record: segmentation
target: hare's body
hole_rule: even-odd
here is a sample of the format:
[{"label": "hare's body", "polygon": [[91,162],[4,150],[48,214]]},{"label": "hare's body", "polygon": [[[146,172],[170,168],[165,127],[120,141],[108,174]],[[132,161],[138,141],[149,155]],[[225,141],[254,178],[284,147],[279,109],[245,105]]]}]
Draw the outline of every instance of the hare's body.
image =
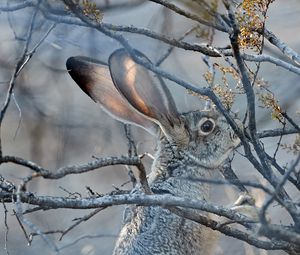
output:
[{"label": "hare's body", "polygon": [[[196,111],[184,114],[179,114],[169,91],[161,79],[155,77],[142,66],[135,63],[125,50],[121,49],[113,53],[109,59],[109,68],[112,80],[108,78],[109,71],[103,64],[81,57],[68,59],[67,67],[72,77],[88,95],[101,104],[105,110],[117,118],[143,127],[159,137],[158,150],[148,179],[151,190],[154,194],[168,194],[189,199],[207,199],[209,194],[209,186],[196,179],[210,179],[213,170],[219,167],[233,149],[239,144],[239,140],[222,116],[213,110],[207,111]],[[167,209],[159,206],[129,206],[125,212],[124,225],[114,251],[114,255],[148,255],[152,254],[179,255],[191,254],[196,255],[207,255],[211,253],[214,237],[211,230],[192,221],[178,216]],[[150,61],[139,52],[135,52],[136,56],[145,60]],[[196,215],[201,211],[189,209]],[[134,192],[140,192],[137,188]]]},{"label": "hare's body", "polygon": [[[223,118],[214,113],[204,112],[192,112],[185,115],[184,120],[191,136],[191,143],[186,147],[180,149],[171,145],[167,139],[162,139],[149,176],[149,180],[151,189],[155,194],[169,194],[190,199],[201,199],[206,200],[209,196],[209,185],[197,181],[197,179],[211,179],[214,169],[221,164],[233,147],[237,145],[238,141],[232,137],[233,132],[228,126]],[[154,207],[131,206],[126,209],[124,216],[124,224],[115,248],[114,254],[127,255],[140,255],[161,254],[184,255],[188,254],[199,255],[207,255],[211,254],[216,237],[216,235],[212,230],[190,220],[180,217],[166,209],[158,206]],[[215,119],[218,126],[215,134],[205,138],[198,133],[198,124],[201,119],[209,116]],[[191,209],[194,214],[203,214],[203,212]],[[218,141],[217,145],[214,141]]]},{"label": "hare's body", "polygon": [[117,242],[114,254],[127,255],[140,255],[161,254],[184,255],[188,254],[203,255],[207,255],[211,254],[215,237],[211,230],[198,224],[180,217],[160,207],[136,207],[132,209],[130,221],[126,223],[121,231],[119,239]]},{"label": "hare's body", "polygon": [[[139,206],[129,206],[124,213],[124,225],[117,242],[114,254],[126,255],[175,254],[182,255],[191,254],[208,255],[213,243],[214,235],[210,234],[211,230],[198,224],[180,217],[172,213],[168,210],[158,206],[145,207]],[[159,151],[160,156],[154,164],[150,177],[151,181],[150,186],[154,193],[167,193],[182,197],[204,199],[208,197],[209,188],[208,185],[199,185],[199,182],[195,182],[180,178],[181,174],[184,177],[193,177],[208,178],[211,174],[211,170],[201,168],[186,158],[179,159],[174,156],[172,158],[172,152],[166,154]]]}]

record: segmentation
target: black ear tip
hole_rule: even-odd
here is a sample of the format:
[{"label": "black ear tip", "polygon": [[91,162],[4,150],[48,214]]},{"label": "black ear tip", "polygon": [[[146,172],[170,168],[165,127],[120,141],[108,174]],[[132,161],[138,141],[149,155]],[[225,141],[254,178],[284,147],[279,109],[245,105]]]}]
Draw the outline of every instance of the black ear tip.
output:
[{"label": "black ear tip", "polygon": [[94,64],[90,58],[83,57],[79,56],[74,56],[76,57],[71,57],[67,59],[66,63],[66,67],[69,74],[81,89],[95,101],[95,100],[93,96],[93,91],[91,88],[95,82],[94,78],[91,74],[95,68]]},{"label": "black ear tip", "polygon": [[69,72],[75,70],[73,71],[77,71],[83,68],[89,67],[88,66],[92,63],[88,63],[90,62],[86,60],[89,59],[84,57],[78,56],[75,56],[68,58],[66,62],[66,67]]},{"label": "black ear tip", "polygon": [[75,57],[71,57],[67,59],[66,63],[66,67],[69,72],[71,70],[74,69],[74,66],[76,63],[77,62]]}]

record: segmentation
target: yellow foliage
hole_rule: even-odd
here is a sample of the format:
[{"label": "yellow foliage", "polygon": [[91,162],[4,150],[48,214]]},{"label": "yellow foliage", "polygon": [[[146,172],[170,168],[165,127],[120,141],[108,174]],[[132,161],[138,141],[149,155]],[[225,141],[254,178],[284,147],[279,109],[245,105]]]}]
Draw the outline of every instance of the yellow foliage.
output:
[{"label": "yellow foliage", "polygon": [[234,103],[235,95],[232,90],[227,86],[215,85],[213,88],[214,93],[221,99],[223,105],[228,109],[230,109]]},{"label": "yellow foliage", "polygon": [[96,3],[92,2],[89,0],[76,0],[76,4],[80,5],[82,7],[83,13],[86,16],[90,18],[96,22],[99,23],[102,21],[103,17],[103,15],[100,10],[97,9],[97,7]]},{"label": "yellow foliage", "polygon": [[267,108],[272,110],[271,117],[272,115],[272,119],[276,119],[280,121],[284,120],[283,119],[282,110],[278,102],[272,93],[268,92],[263,94],[264,93],[257,95],[259,96],[259,100],[263,105],[263,107]]},{"label": "yellow foliage", "polygon": [[[227,109],[231,109],[235,99],[235,95],[240,93],[240,91],[238,90],[234,91],[230,86],[226,76],[228,74],[233,77],[233,79],[237,81],[236,90],[238,87],[238,85],[240,81],[239,76],[237,72],[234,68],[230,67],[224,67],[219,65],[215,63],[214,66],[218,68],[222,73],[222,80],[223,84],[214,84],[214,76],[212,72],[208,71],[203,75],[203,76],[208,84],[212,89],[215,94],[219,97],[222,103]],[[188,90],[188,93],[199,97],[202,99],[208,100],[208,98],[204,96],[202,96],[192,92],[192,91]]]},{"label": "yellow foliage", "polygon": [[239,43],[242,48],[249,48],[259,52],[262,44],[262,36],[257,32],[263,29],[266,17],[266,13],[269,6],[274,0],[244,0],[238,9],[236,14],[240,27]]}]

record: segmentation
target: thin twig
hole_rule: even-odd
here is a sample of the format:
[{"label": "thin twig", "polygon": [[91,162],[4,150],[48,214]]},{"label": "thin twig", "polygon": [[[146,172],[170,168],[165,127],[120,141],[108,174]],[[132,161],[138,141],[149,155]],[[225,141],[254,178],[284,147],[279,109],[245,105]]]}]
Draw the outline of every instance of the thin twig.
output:
[{"label": "thin twig", "polygon": [[[268,159],[274,168],[282,175],[284,175],[286,172],[277,162],[275,158],[271,156],[266,153]],[[300,182],[293,178],[291,177],[293,176],[289,176],[288,179],[300,192]]]},{"label": "thin twig", "polygon": [[4,248],[5,251],[7,255],[9,255],[10,254],[8,248],[8,240],[9,228],[8,224],[7,215],[8,211],[6,205],[4,201],[2,201],[3,206],[4,210],[4,219],[5,233]]},{"label": "thin twig", "polygon": [[100,207],[102,208],[98,208],[94,210],[90,213],[88,215],[84,215],[86,216],[79,218],[81,219],[75,220],[77,221],[65,230],[62,233],[59,239],[60,242],[64,236],[73,229],[77,226],[83,222],[88,220],[103,210],[107,208],[108,207]]},{"label": "thin twig", "polygon": [[68,244],[63,246],[59,248],[59,252],[60,251],[62,250],[73,246],[80,241],[86,239],[90,239],[88,240],[92,239],[107,238],[115,238],[119,237],[117,235],[109,234],[97,234],[93,235],[86,235],[82,236]]},{"label": "thin twig", "polygon": [[248,191],[242,183],[238,178],[233,170],[231,166],[231,162],[226,162],[220,169],[220,171],[225,178],[227,180],[232,184],[236,186],[240,191],[240,192],[244,192],[248,193]]},{"label": "thin twig", "polygon": [[102,167],[116,165],[137,165],[141,162],[139,157],[127,157],[123,156],[119,157],[114,157],[100,158],[85,164],[77,165],[71,165],[62,167],[53,172],[40,166],[33,162],[25,159],[13,156],[4,156],[0,159],[0,163],[12,163],[20,165],[27,167],[35,172],[36,172],[36,176],[41,176],[47,179],[59,179],[68,175],[73,174],[79,174],[94,170]]},{"label": "thin twig", "polygon": [[203,19],[197,15],[190,13],[180,8],[173,4],[168,1],[162,0],[149,0],[152,2],[162,5],[178,14],[183,16],[191,20],[193,20],[199,22],[199,23],[207,26],[212,27],[220,31],[224,32],[228,32],[227,28],[221,24],[210,22],[206,20]]},{"label": "thin twig", "polygon": [[15,210],[13,210],[14,214],[15,215],[18,222],[22,230],[22,232],[23,232],[28,244],[32,243],[31,242],[31,241],[27,233],[27,232],[24,227],[21,220],[20,219],[18,215]]},{"label": "thin twig", "polygon": [[[279,194],[281,189],[284,185],[288,179],[288,178],[291,174],[291,173],[295,171],[295,169],[299,163],[300,161],[300,156],[299,154],[297,158],[295,161],[289,169],[289,170],[285,172],[282,179],[276,188],[272,195],[264,204],[261,208],[260,213],[260,219],[263,225],[268,224],[266,217],[266,212],[268,208],[274,200],[277,195]],[[300,215],[297,216],[300,217]],[[297,222],[298,221],[294,222],[297,223]],[[300,242],[299,243],[300,245]]]},{"label": "thin twig", "polygon": [[265,130],[257,133],[257,137],[259,138],[263,138],[274,137],[285,135],[296,134],[300,132],[297,129],[293,128],[282,130],[281,128],[279,129]]},{"label": "thin twig", "polygon": [[[175,46],[171,46],[171,48],[170,46],[164,54],[162,54],[162,55],[159,59],[155,64],[156,66],[160,66],[168,57],[172,52]],[[193,27],[187,31],[180,37],[178,38],[178,42],[179,41],[183,40],[186,36],[190,34],[198,28],[198,26],[194,26],[196,27]]]},{"label": "thin twig", "polygon": [[146,193],[144,194],[152,194],[151,188],[150,187],[148,183],[147,177],[146,170],[142,162],[140,162],[140,163],[136,165],[136,166],[139,171],[139,177],[141,184],[142,187],[144,192]]}]

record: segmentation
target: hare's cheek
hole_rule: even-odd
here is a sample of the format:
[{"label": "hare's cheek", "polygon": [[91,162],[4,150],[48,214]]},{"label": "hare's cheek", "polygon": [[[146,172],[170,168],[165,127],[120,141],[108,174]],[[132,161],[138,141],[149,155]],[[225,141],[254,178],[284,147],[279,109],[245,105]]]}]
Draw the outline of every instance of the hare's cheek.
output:
[{"label": "hare's cheek", "polygon": [[221,134],[222,133],[220,129],[218,129],[220,128],[216,129],[215,134],[215,136],[220,136]]},{"label": "hare's cheek", "polygon": [[203,146],[202,151],[205,152],[206,156],[206,157],[210,157],[216,153],[218,150],[219,152],[219,143],[216,143],[212,136],[211,136],[209,140],[209,138],[204,141],[206,142],[203,142]]}]

